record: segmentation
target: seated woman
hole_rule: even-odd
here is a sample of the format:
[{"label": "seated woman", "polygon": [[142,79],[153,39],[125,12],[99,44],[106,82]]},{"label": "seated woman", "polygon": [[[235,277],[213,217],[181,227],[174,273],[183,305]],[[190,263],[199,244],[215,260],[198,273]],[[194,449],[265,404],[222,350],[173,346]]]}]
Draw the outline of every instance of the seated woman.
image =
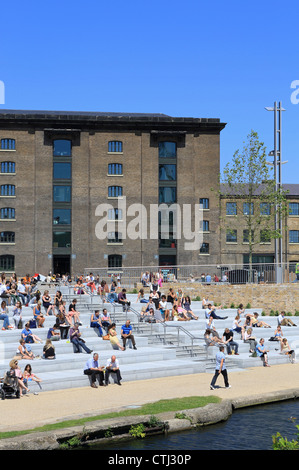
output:
[{"label": "seated woman", "polygon": [[15,377],[16,377],[18,382],[19,392],[20,397],[24,396],[23,395],[23,389],[25,389],[27,393],[28,392],[30,391],[23,381],[23,375],[19,367],[17,359],[12,359],[9,364],[10,370],[13,371],[14,371]]},{"label": "seated woman", "polygon": [[178,305],[175,303],[172,308],[172,317],[174,321],[188,321],[191,319],[187,317],[186,310],[183,314],[182,311],[183,309],[180,308],[180,312]]},{"label": "seated woman", "polygon": [[75,323],[79,323],[81,326],[82,324],[80,321],[80,311],[79,313],[76,309],[77,304],[77,300],[75,299],[74,298],[72,302],[69,306],[69,309],[68,316],[70,316],[73,318],[74,322]]},{"label": "seated woman", "polygon": [[108,296],[107,298],[108,302],[117,302],[118,298],[118,296],[116,292],[117,290],[117,283],[114,281],[113,280],[110,286]]},{"label": "seated woman", "polygon": [[150,300],[145,298],[144,290],[142,287],[139,291],[138,295],[137,296],[136,302],[144,303],[148,303],[149,301]]},{"label": "seated woman", "polygon": [[275,341],[282,342],[283,338],[283,334],[280,324],[278,327],[277,325],[276,331],[275,329],[273,340]]},{"label": "seated woman", "polygon": [[181,298],[178,299],[178,300],[174,302],[174,306],[175,304],[177,307],[177,311],[180,317],[185,321],[189,321],[192,319],[187,315],[187,311],[182,307],[181,302]]},{"label": "seated woman", "polygon": [[20,301],[18,301],[13,309],[13,318],[15,325],[16,330],[21,324],[21,328],[23,328],[22,311],[22,305]]},{"label": "seated woman", "polygon": [[286,338],[283,338],[281,342],[281,349],[280,353],[286,355],[288,355],[291,363],[295,363],[295,351],[291,349]]},{"label": "seated woman", "polygon": [[55,359],[55,349],[50,339],[48,339],[47,338],[46,343],[43,349],[43,358],[46,359]]},{"label": "seated woman", "polygon": [[37,323],[37,327],[40,328],[42,328],[45,321],[45,319],[41,311],[41,302],[40,299],[37,303],[37,304],[33,309],[33,316]]},{"label": "seated woman", "polygon": [[3,325],[2,330],[11,329],[13,329],[13,325],[12,327],[9,322],[9,317],[8,315],[9,311],[6,303],[4,299],[1,303],[0,314],[0,320],[3,320]]},{"label": "seated woman", "polygon": [[168,308],[167,310],[167,305],[166,296],[164,295],[162,295],[159,304],[159,308],[161,315],[164,320],[165,321],[169,321],[169,319],[170,313]]},{"label": "seated woman", "polygon": [[233,323],[232,327],[232,331],[236,332],[240,334],[241,334],[241,338],[244,339],[244,328],[245,327],[241,326],[241,322],[240,317],[241,316],[237,315],[234,320]]},{"label": "seated woman", "polygon": [[82,280],[78,280],[74,287],[74,293],[78,295],[88,295],[88,294],[84,288],[83,282]]},{"label": "seated woman", "polygon": [[198,320],[198,316],[195,315],[191,309],[191,300],[189,296],[184,296],[182,300],[182,305],[185,310],[186,310],[188,316],[189,314],[193,319]]},{"label": "seated woman", "polygon": [[[72,315],[68,314],[70,313],[66,311],[66,302],[64,301],[62,301],[62,303],[59,307],[59,313],[57,317],[58,318],[60,319],[60,323],[66,323],[70,326],[74,326],[73,325]],[[61,321],[62,319],[63,321],[63,322]]]},{"label": "seated woman", "polygon": [[267,353],[270,351],[265,349],[264,340],[264,338],[261,338],[258,345],[256,346],[256,350],[257,356],[261,357],[261,358],[263,361],[263,365],[267,367],[271,367],[270,366],[268,363],[268,357]]},{"label": "seated woman", "polygon": [[119,349],[123,351],[126,349],[122,346],[121,346],[117,337],[116,327],[115,323],[112,323],[108,328],[108,333],[111,346],[112,344],[113,349]]},{"label": "seated woman", "polygon": [[154,313],[154,308],[150,308],[148,311],[142,312],[141,311],[140,317],[140,321],[143,321],[151,323],[155,323],[156,321]]},{"label": "seated woman", "polygon": [[100,316],[101,320],[101,323],[104,329],[108,332],[108,328],[111,323],[112,323],[111,320],[110,315],[108,313],[106,308],[104,308],[103,311]]},{"label": "seated woman", "polygon": [[217,345],[215,346],[223,345],[222,341],[219,337],[214,335],[212,330],[208,329],[205,330],[204,336],[205,342],[208,347]]},{"label": "seated woman", "polygon": [[21,338],[24,339],[25,343],[42,343],[42,340],[36,335],[31,332],[30,327],[29,323],[26,323],[24,328],[21,333]]},{"label": "seated woman", "polygon": [[[18,347],[16,351],[16,356],[19,360],[24,359],[30,360],[34,359],[34,355],[31,350],[30,352],[27,348],[25,342],[25,341],[23,338],[19,340],[20,345]],[[29,345],[28,348],[30,347]]]},{"label": "seated woman", "polygon": [[249,352],[254,354],[257,343],[256,339],[252,334],[253,331],[251,327],[249,328],[247,328],[244,332],[244,338],[243,336],[244,343],[249,343]]},{"label": "seated woman", "polygon": [[55,324],[51,327],[48,329],[47,338],[48,339],[49,339],[52,341],[59,341],[61,337],[59,321],[57,317]]},{"label": "seated woman", "polygon": [[43,296],[42,295],[42,300],[43,306],[46,312],[46,316],[48,316],[51,311],[53,312],[51,314],[55,315],[55,307],[52,303],[51,301],[51,297],[48,290],[45,290]]},{"label": "seated woman", "polygon": [[41,381],[42,383],[42,379],[41,379],[36,375],[32,372],[32,369],[30,364],[27,364],[24,369],[23,376],[23,381],[26,386],[28,385],[28,381],[33,381],[37,383],[38,383],[39,387],[42,388],[40,384]]},{"label": "seated woman", "polygon": [[252,327],[261,327],[270,328],[272,327],[265,322],[260,320],[258,320],[258,316],[259,316],[257,312],[253,312],[255,313],[253,315],[249,314],[247,315],[250,315],[252,320]]},{"label": "seated woman", "polygon": [[60,311],[57,317],[56,322],[60,331],[61,340],[62,339],[67,339],[68,333],[71,325],[67,320],[63,312],[64,311]]},{"label": "seated woman", "polygon": [[54,304],[57,310],[59,311],[59,307],[61,304],[63,300],[62,294],[61,291],[58,290],[55,295],[54,300]]}]

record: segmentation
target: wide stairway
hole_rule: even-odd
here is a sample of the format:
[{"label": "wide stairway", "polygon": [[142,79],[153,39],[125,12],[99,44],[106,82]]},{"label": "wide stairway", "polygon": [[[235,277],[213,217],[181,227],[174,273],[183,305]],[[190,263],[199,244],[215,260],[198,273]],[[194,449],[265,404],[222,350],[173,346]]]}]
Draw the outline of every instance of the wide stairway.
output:
[{"label": "wide stairway", "polygon": [[[192,311],[200,318],[185,322],[147,323],[139,321],[142,304],[136,302],[137,294],[127,294],[127,298],[131,301],[131,311],[123,312],[122,305],[103,303],[98,295],[74,295],[72,287],[39,285],[41,293],[48,288],[53,300],[56,289],[61,290],[68,306],[73,299],[77,297],[77,309],[80,313],[80,320],[82,324],[79,328],[88,347],[99,354],[100,365],[106,365],[107,360],[114,354],[119,361],[123,381],[130,381],[206,372],[213,372],[217,347],[206,348],[204,340],[205,324],[205,317],[201,302],[192,301]],[[44,328],[31,329],[44,343],[29,344],[34,354],[39,357],[32,360],[19,360],[21,370],[30,362],[34,373],[42,379],[42,390],[53,390],[89,386],[88,377],[83,374],[85,364],[91,355],[84,352],[75,355],[72,343],[67,339],[53,342],[57,358],[53,360],[42,359],[43,349],[49,328],[55,324],[55,316],[50,315],[45,317]],[[121,327],[127,319],[130,319],[138,350],[134,350],[128,341],[126,351],[112,349],[110,342],[99,337],[90,325],[91,313],[98,309],[102,311],[103,307],[107,309],[112,321],[116,323],[116,330],[121,343],[120,335]],[[254,328],[254,334],[258,342],[261,337],[265,338],[266,348],[270,350],[269,357],[269,365],[288,363],[288,358],[279,354],[279,343],[269,341],[277,325],[277,316],[261,316],[262,307],[244,311],[250,313],[259,312],[259,318],[269,324],[272,328]],[[9,369],[9,362],[15,355],[21,335],[21,329],[0,330],[0,376],[3,377],[4,372]],[[248,367],[262,366],[261,358],[250,357],[249,346],[242,341],[240,335],[235,333],[233,338],[239,343],[239,355],[228,355],[226,361],[228,369],[244,369]],[[216,328],[221,337],[226,327],[231,328],[237,309],[216,310],[219,316],[228,316],[226,320],[215,320]],[[285,327],[281,328],[293,350],[299,342],[299,327]],[[33,318],[32,308],[23,306],[23,324]],[[39,391],[37,384],[29,382],[32,391]],[[9,310],[10,325],[14,325],[11,306]],[[291,318],[296,323],[297,317]],[[4,322],[0,321],[0,329]],[[242,318],[242,325],[246,318]]]}]

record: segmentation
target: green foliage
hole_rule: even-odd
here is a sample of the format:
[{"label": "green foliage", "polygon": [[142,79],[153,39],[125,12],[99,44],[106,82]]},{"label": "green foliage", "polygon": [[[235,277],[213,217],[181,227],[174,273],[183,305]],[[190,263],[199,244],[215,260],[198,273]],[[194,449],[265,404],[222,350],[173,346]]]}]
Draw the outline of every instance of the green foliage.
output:
[{"label": "green foliage", "polygon": [[272,446],[274,450],[299,450],[299,440],[298,442],[299,436],[299,425],[296,425],[297,431],[297,439],[292,439],[294,440],[289,441],[285,438],[278,432],[275,436],[272,436]]},{"label": "green foliage", "polygon": [[132,425],[129,431],[129,433],[132,437],[137,438],[144,438],[146,434],[145,433],[145,426],[141,423],[134,426],[135,425]]}]

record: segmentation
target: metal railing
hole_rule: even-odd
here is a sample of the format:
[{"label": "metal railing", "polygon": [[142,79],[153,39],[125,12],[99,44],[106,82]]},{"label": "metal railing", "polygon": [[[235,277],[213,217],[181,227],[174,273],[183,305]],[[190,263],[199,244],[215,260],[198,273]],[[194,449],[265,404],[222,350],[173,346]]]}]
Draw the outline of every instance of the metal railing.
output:
[{"label": "metal railing", "polygon": [[84,277],[91,273],[96,277],[109,283],[113,280],[120,286],[129,289],[133,289],[142,283],[145,287],[151,283],[158,273],[163,283],[174,283],[179,282],[213,284],[235,284],[288,283],[297,282],[296,266],[296,262],[289,262],[279,266],[274,263],[252,263],[252,265],[247,264],[203,265],[159,266],[125,267],[112,269],[96,267],[84,269]]}]

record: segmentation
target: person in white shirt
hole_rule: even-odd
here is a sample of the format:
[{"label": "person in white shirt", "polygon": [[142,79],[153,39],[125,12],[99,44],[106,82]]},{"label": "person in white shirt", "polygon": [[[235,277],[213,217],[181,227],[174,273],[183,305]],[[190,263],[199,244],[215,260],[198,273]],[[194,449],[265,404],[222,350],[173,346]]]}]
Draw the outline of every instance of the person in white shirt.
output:
[{"label": "person in white shirt", "polygon": [[117,384],[120,385],[122,384],[120,382],[122,379],[119,367],[119,363],[115,355],[112,355],[110,359],[109,358],[106,365],[105,378],[105,383],[107,387],[109,383],[109,377],[111,373],[115,373],[117,378]]},{"label": "person in white shirt", "polygon": [[283,310],[280,315],[278,317],[278,325],[283,326],[297,326],[293,321],[288,318],[285,317],[285,313]]}]

